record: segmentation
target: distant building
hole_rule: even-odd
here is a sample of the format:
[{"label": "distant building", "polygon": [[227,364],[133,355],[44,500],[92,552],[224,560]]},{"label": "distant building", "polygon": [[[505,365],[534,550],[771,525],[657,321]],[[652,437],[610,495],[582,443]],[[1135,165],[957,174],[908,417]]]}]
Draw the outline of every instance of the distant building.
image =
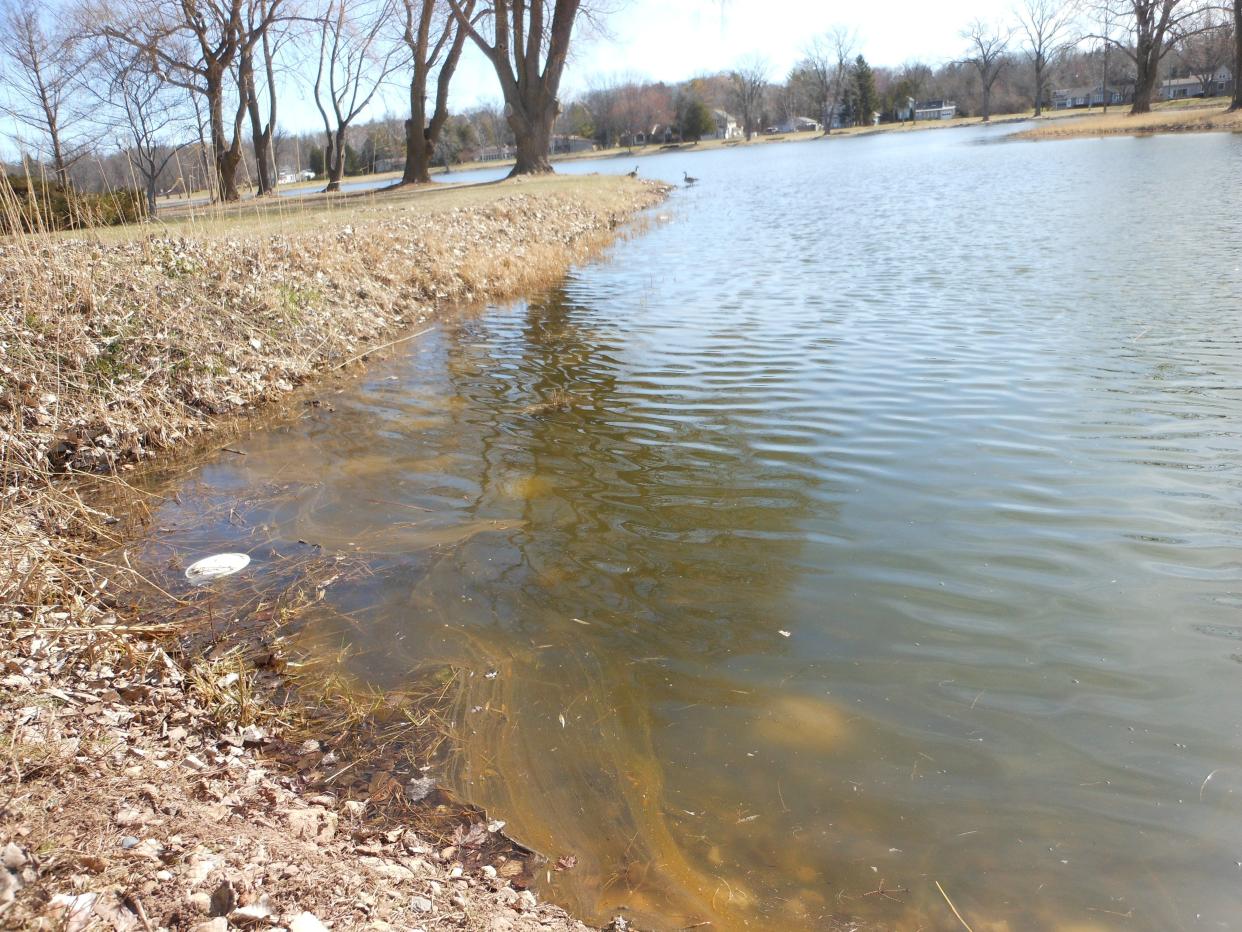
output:
[{"label": "distant building", "polygon": [[711,138],[726,140],[739,138],[744,135],[742,128],[734,117],[722,109],[714,109],[712,113],[716,126],[714,134]]},{"label": "distant building", "polygon": [[940,99],[934,99],[915,103],[913,110],[912,118],[915,122],[937,120],[947,120],[955,118],[958,112],[955,101]]},{"label": "distant building", "polygon": [[1130,96],[1127,88],[1098,85],[1093,87],[1085,86],[1057,89],[1052,92],[1052,109],[1060,110],[1102,106],[1106,101],[1110,106],[1124,104]]},{"label": "distant building", "polygon": [[592,140],[581,136],[565,135],[557,135],[552,138],[551,144],[552,154],[565,154],[592,151],[598,148],[597,144]]},{"label": "distant building", "polygon": [[671,145],[682,141],[679,127],[672,124],[656,123],[646,135],[646,144],[663,145]]},{"label": "distant building", "polygon": [[1231,93],[1233,88],[1233,77],[1229,68],[1221,67],[1206,83],[1198,77],[1172,78],[1162,81],[1156,91],[1155,97],[1160,100],[1171,100],[1204,97],[1222,96]]},{"label": "distant building", "polygon": [[516,158],[516,147],[509,145],[501,146],[483,146],[479,148],[477,156],[478,161],[495,161]]},{"label": "distant building", "polygon": [[817,132],[822,131],[823,127],[819,121],[807,117],[793,116],[778,124],[775,128],[778,132],[785,133],[808,132]]}]

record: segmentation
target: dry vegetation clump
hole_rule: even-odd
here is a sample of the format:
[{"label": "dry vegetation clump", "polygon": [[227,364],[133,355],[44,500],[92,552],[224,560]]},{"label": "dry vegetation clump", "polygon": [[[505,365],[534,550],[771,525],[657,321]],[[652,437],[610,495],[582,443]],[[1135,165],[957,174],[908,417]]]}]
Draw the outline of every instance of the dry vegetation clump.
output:
[{"label": "dry vegetation clump", "polygon": [[[235,222],[220,229],[157,231],[114,241],[35,234],[0,241],[0,649],[0,927],[78,929],[277,927],[313,932],[327,922],[338,928],[583,928],[532,900],[487,823],[476,813],[449,839],[409,814],[430,792],[393,762],[430,733],[449,678],[413,696],[362,696],[303,675],[296,683],[283,663],[278,629],[237,648],[188,636],[205,607],[100,556],[124,542],[128,518],[144,518],[144,494],[125,485],[124,471],[291,390],[318,372],[339,368],[417,327],[443,305],[511,296],[547,284],[612,241],[619,225],[664,196],[660,186],[638,183],[597,195],[578,181],[572,190],[497,187],[464,208],[442,196],[434,210],[409,197],[321,217],[322,222],[287,231]],[[176,609],[150,613],[126,594],[138,589]]]}]

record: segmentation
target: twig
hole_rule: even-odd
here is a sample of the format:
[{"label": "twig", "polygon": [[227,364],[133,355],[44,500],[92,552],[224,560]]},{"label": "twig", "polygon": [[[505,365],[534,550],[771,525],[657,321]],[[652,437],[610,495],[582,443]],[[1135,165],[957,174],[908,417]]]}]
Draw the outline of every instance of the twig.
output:
[{"label": "twig", "polygon": [[971,927],[962,916],[939,882],[940,881],[933,881],[956,917],[965,929],[969,932],[974,932]]},{"label": "twig", "polygon": [[370,348],[348,359],[334,367],[331,371],[338,371],[355,362],[369,355],[385,350],[401,343],[409,341],[426,334],[436,328],[433,326],[388,342],[379,346]]}]

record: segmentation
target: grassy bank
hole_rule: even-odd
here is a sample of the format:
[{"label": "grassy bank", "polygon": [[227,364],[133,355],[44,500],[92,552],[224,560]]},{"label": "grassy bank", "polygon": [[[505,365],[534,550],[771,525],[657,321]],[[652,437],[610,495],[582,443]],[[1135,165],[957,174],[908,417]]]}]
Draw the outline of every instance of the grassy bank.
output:
[{"label": "grassy bank", "polygon": [[1070,111],[1071,117],[1044,122],[1017,135],[1021,139],[1057,139],[1187,132],[1242,131],[1242,112],[1228,112],[1228,100],[1206,101],[1196,100],[1160,105],[1150,113],[1131,116],[1126,107],[1115,107],[1107,113],[1097,111]]},{"label": "grassy bank", "polygon": [[[0,648],[0,767],[6,792],[0,808],[0,924],[13,928],[223,928],[267,924],[307,932],[323,928],[582,928],[520,889],[523,868],[478,813],[448,839],[414,831],[429,788],[370,761],[367,782],[355,781],[361,760],[391,739],[406,754],[420,729],[434,735],[436,697],[451,687],[451,675],[416,695],[376,698],[370,705],[291,681],[274,626],[315,595],[304,586],[229,608],[251,637],[235,644],[209,620],[220,608],[209,591],[153,594],[122,556],[129,523],[143,520],[149,495],[126,487],[126,475],[291,393],[296,386],[415,332],[448,304],[509,297],[543,286],[613,242],[618,226],[663,197],[663,188],[623,178],[549,178],[463,189],[402,192],[288,208],[275,204],[84,236],[29,236],[0,243],[0,432],[4,500],[0,508],[0,601],[5,635]],[[122,593],[144,590],[167,610],[138,606]]]}]

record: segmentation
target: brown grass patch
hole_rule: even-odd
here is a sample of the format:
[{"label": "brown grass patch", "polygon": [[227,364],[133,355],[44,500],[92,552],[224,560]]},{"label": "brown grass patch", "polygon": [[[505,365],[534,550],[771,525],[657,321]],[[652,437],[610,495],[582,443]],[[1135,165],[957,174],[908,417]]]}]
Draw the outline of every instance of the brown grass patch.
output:
[{"label": "brown grass patch", "polygon": [[1131,116],[1126,109],[1120,108],[1106,114],[1100,113],[1083,116],[1064,116],[1017,134],[1016,139],[1053,139],[1121,135],[1137,135],[1161,133],[1228,131],[1242,131],[1242,111],[1229,112],[1226,105],[1208,105],[1194,108],[1172,108],[1158,109],[1146,114]]}]

